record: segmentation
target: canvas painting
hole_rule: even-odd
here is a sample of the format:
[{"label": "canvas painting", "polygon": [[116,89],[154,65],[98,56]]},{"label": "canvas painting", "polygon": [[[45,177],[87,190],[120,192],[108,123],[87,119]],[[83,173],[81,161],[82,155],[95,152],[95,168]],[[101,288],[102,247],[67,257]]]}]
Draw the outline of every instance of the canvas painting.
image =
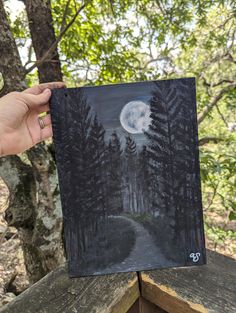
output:
[{"label": "canvas painting", "polygon": [[50,104],[63,214],[65,244],[69,267],[69,275],[72,277],[154,269],[160,268],[195,265],[200,265],[206,262],[201,199],[195,83],[195,78],[178,79],[118,84],[90,87],[73,88],[53,90]]}]

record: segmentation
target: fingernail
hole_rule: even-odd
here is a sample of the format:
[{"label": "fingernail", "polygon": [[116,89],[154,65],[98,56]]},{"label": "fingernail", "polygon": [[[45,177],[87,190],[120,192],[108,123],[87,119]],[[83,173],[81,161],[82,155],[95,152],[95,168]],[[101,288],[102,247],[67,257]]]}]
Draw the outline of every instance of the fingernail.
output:
[{"label": "fingernail", "polygon": [[50,93],[51,92],[50,89],[46,88],[48,89],[46,89],[42,92],[44,93],[47,94],[45,93]]}]

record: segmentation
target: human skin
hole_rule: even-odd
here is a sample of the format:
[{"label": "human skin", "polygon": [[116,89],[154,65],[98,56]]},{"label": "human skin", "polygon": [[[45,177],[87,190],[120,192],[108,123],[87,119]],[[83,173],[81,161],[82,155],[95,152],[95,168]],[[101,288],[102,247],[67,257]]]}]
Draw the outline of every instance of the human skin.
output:
[{"label": "human skin", "polygon": [[51,96],[51,89],[56,88],[61,88],[65,87],[65,83],[61,82],[52,82],[38,85],[20,92],[12,92],[0,98],[0,156],[3,156],[17,154],[23,152],[38,143],[52,136],[52,127],[50,113],[42,117],[45,126],[43,129],[40,127],[38,119],[40,114],[44,112],[49,112],[49,100]]}]

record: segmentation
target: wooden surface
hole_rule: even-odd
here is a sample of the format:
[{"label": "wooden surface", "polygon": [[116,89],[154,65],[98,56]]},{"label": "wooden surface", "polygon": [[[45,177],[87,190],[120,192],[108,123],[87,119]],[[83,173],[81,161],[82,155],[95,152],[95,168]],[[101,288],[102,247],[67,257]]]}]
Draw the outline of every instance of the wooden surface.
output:
[{"label": "wooden surface", "polygon": [[127,313],[165,313],[167,312],[163,310],[147,300],[141,296],[139,298],[129,310]]},{"label": "wooden surface", "polygon": [[236,312],[236,261],[214,252],[208,252],[208,264],[198,267],[180,268],[141,272],[141,292],[143,297],[170,313],[191,313],[196,312],[203,313],[207,312],[222,313],[231,313]]},{"label": "wooden surface", "polygon": [[125,273],[92,277],[74,278],[72,279],[68,277],[67,268],[62,267],[49,274],[37,283],[20,295],[8,305],[0,309],[0,313],[126,313],[133,304],[139,298],[139,289],[137,275],[136,273]]},{"label": "wooden surface", "polygon": [[163,310],[159,307],[158,307],[144,298],[142,297],[140,297],[139,300],[139,309],[140,309],[139,313],[164,313],[167,312]]},{"label": "wooden surface", "polygon": [[146,271],[139,273],[123,273],[111,275],[95,276],[69,279],[67,268],[63,267],[59,268],[51,273],[20,295],[9,304],[1,309],[0,313],[159,313],[163,312],[176,313],[232,313],[236,312],[236,261],[214,252],[208,252],[208,264],[203,266]]}]

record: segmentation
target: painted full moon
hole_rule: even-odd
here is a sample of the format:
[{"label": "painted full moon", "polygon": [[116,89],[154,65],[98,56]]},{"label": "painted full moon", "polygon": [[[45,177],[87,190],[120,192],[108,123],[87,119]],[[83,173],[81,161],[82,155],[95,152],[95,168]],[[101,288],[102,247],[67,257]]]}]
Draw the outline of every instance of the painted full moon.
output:
[{"label": "painted full moon", "polygon": [[151,114],[149,105],[142,101],[136,100],[138,101],[132,101],[127,103],[123,108],[120,114],[120,121],[123,128],[128,132],[132,134],[140,134],[147,130],[151,122],[151,119],[150,114]]}]

